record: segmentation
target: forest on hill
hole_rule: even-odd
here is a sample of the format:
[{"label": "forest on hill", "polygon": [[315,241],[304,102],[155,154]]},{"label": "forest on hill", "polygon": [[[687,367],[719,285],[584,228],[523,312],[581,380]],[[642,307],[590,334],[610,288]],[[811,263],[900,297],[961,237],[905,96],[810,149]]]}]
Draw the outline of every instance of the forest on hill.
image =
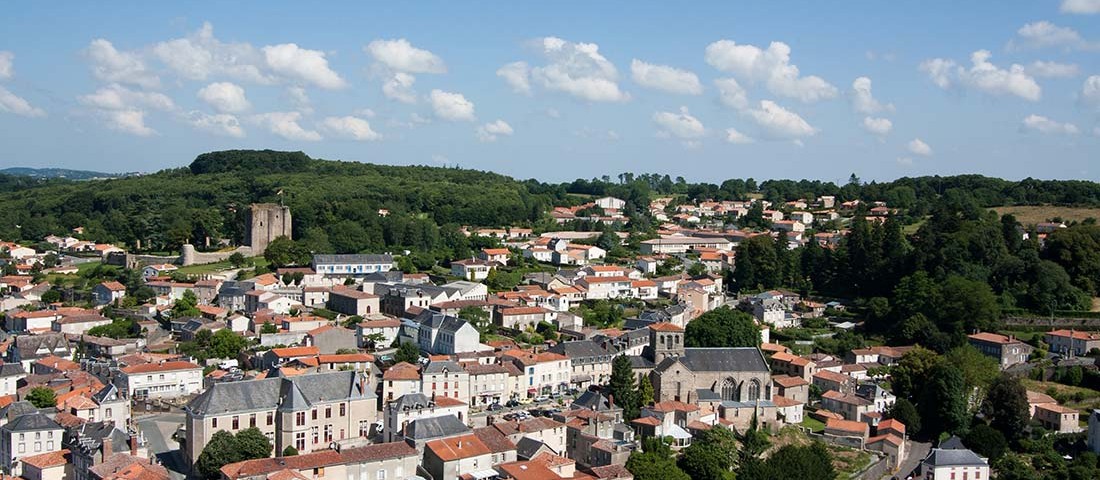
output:
[{"label": "forest on hill", "polygon": [[[373,252],[406,248],[441,260],[466,256],[468,247],[458,230],[463,225],[487,227],[528,226],[540,231],[558,228],[546,214],[554,206],[579,204],[585,195],[611,195],[627,200],[626,213],[633,221],[615,228],[652,236],[655,224],[644,213],[652,197],[676,194],[682,201],[746,199],[751,194],[776,202],[833,194],[838,200],[882,200],[904,212],[899,221],[906,224],[921,222],[940,202],[965,200],[977,206],[1048,204],[1083,206],[1100,206],[1100,184],[1082,181],[1003,180],[974,175],[904,178],[891,182],[862,182],[854,175],[846,185],[817,181],[731,179],[716,183],[694,183],[670,175],[624,173],[617,176],[557,183],[515,179],[494,173],[467,169],[419,166],[397,166],[315,159],[303,153],[262,150],[234,150],[201,154],[186,168],[170,169],[147,175],[92,181],[76,181],[0,175],[0,239],[35,242],[50,234],[63,234],[78,226],[85,227],[85,237],[98,241],[113,242],[134,249],[139,239],[144,251],[172,251],[184,243],[204,244],[206,239],[243,240],[244,215],[250,202],[284,202],[292,209],[294,235],[315,252]],[[572,228],[599,228],[592,225],[568,225]],[[378,209],[387,209],[391,215],[378,216]]]}]

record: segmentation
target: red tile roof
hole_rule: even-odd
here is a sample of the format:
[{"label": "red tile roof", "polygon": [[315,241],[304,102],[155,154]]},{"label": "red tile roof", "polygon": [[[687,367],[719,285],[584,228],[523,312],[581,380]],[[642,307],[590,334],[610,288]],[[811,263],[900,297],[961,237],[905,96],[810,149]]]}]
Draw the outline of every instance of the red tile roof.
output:
[{"label": "red tile roof", "polygon": [[445,462],[491,454],[491,450],[474,434],[468,434],[457,437],[430,441],[425,445],[427,449],[432,451],[438,458]]}]

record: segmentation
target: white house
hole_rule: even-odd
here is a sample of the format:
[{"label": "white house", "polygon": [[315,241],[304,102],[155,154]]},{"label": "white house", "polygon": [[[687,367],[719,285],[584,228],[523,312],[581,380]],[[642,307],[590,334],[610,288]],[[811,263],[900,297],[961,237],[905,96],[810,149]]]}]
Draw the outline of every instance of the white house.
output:
[{"label": "white house", "polygon": [[989,479],[990,469],[987,459],[981,457],[967,449],[947,449],[935,448],[921,463],[922,478],[926,480],[960,480],[965,479],[982,480]]},{"label": "white house", "polygon": [[134,365],[122,368],[118,378],[119,386],[127,391],[131,398],[177,398],[199,393],[203,386],[202,367],[189,362],[178,361]]},{"label": "white house", "polygon": [[316,254],[313,258],[312,266],[316,273],[328,276],[363,276],[373,273],[391,271],[394,263],[391,255],[381,254]]},{"label": "white house", "polygon": [[595,200],[596,205],[603,209],[620,210],[624,208],[626,203],[625,201],[614,197],[607,196]]}]

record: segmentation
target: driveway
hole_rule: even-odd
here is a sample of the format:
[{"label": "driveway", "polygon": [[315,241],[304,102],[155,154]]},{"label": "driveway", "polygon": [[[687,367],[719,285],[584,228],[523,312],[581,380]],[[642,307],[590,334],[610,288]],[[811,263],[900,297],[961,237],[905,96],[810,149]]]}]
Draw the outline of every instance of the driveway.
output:
[{"label": "driveway", "polygon": [[156,457],[168,470],[173,480],[180,480],[184,479],[189,468],[184,459],[178,443],[172,437],[179,427],[185,420],[185,414],[181,412],[170,412],[137,417],[136,422],[148,443],[149,454]]},{"label": "driveway", "polygon": [[916,469],[922,460],[926,458],[930,451],[931,447],[931,443],[908,440],[906,443],[907,454],[906,458],[901,464],[896,475],[890,478],[906,479]]}]

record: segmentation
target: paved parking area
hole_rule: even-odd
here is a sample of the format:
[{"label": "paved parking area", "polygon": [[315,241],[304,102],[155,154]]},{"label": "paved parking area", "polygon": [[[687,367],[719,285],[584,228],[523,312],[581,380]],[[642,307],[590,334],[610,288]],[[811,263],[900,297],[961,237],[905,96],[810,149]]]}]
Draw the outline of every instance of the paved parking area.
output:
[{"label": "paved parking area", "polygon": [[150,455],[155,457],[169,470],[172,480],[181,480],[185,478],[188,468],[177,443],[172,437],[185,420],[185,414],[181,412],[170,412],[136,417],[136,422],[147,440]]}]

